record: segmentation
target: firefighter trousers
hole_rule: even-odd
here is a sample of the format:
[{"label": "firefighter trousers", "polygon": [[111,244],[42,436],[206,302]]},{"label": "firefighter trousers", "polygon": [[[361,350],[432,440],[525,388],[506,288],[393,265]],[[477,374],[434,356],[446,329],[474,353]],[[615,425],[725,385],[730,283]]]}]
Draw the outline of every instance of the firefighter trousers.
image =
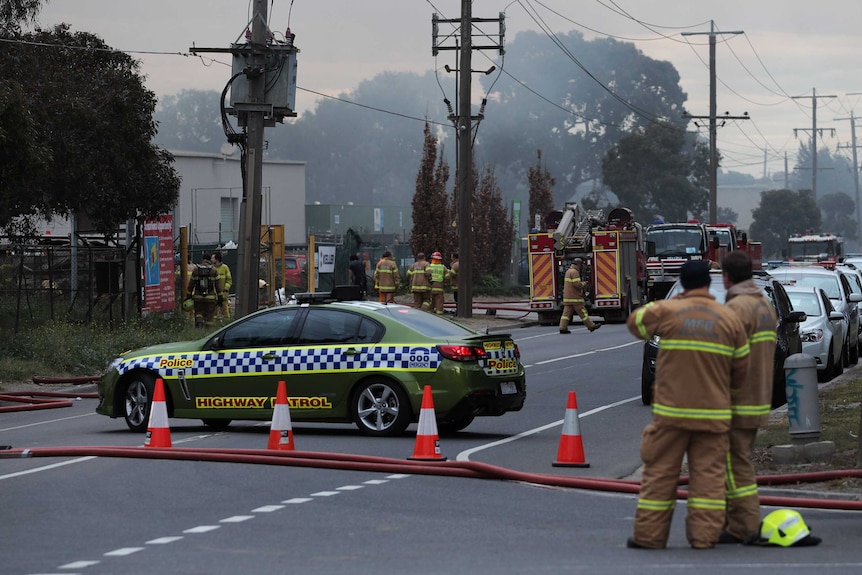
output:
[{"label": "firefighter trousers", "polygon": [[431,304],[431,295],[430,291],[414,291],[413,294],[414,306],[416,309],[420,309],[424,311],[429,311]]},{"label": "firefighter trousers", "polygon": [[729,443],[727,433],[714,433],[675,428],[651,423],[644,429],[640,451],[644,466],[634,525],[633,540],[640,546],[650,548],[666,548],[675,505],[677,488],[683,456],[688,456],[689,480],[687,503],[686,536],[690,546],[697,548],[712,548],[718,540],[725,518],[725,459]]},{"label": "firefighter trousers", "polygon": [[744,540],[753,535],[759,534],[761,520],[755,469],[752,460],[752,454],[758,429],[749,429],[733,428],[729,436],[730,446],[727,454],[726,477],[726,490],[727,506],[725,530],[739,539]]},{"label": "firefighter trousers", "polygon": [[561,330],[566,330],[573,317],[575,312],[582,320],[585,327],[592,331],[596,330],[596,325],[590,318],[583,303],[568,303],[564,305],[559,328]]}]

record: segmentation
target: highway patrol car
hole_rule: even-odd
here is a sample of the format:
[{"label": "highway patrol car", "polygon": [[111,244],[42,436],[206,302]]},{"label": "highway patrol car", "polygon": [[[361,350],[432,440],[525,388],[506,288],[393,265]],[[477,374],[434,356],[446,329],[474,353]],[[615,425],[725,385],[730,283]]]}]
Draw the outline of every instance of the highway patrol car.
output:
[{"label": "highway patrol car", "polygon": [[279,380],[285,380],[292,421],[352,422],[366,434],[384,436],[401,434],[411,422],[418,421],[424,386],[430,384],[440,433],[462,430],[477,416],[497,416],[522,409],[526,396],[525,375],[518,348],[510,336],[481,334],[445,318],[406,306],[364,301],[333,301],[331,294],[304,294],[294,304],[263,310],[237,320],[201,340],[157,345],[128,352],[113,361],[100,381],[97,413],[114,418],[123,417],[130,430],[146,432],[156,378],[163,380],[169,417],[200,419],[209,426],[224,428],[234,420],[271,420]]}]

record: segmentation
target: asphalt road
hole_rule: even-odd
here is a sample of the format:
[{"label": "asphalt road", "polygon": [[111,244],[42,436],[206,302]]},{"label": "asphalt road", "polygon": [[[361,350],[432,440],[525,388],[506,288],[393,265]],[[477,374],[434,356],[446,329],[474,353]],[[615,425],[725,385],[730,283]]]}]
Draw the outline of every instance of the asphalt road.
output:
[{"label": "asphalt road", "polygon": [[[862,567],[860,512],[800,509],[807,522],[824,541],[818,548],[780,549],[725,546],[706,552],[688,549],[684,534],[685,502],[678,503],[668,551],[626,550],[636,501],[633,494],[508,481],[425,475],[403,470],[336,470],[325,467],[298,467],[104,457],[0,458],[0,571],[5,574],[286,573],[322,574],[407,573],[683,573],[753,573],[768,568],[794,573],[858,573]],[[534,326],[513,330],[528,372],[528,399],[523,411],[496,418],[479,418],[461,434],[441,438],[441,450],[448,460],[482,462],[539,476],[621,478],[637,472],[639,435],[650,413],[639,401],[641,347],[621,325],[608,325],[591,335],[578,326],[570,336],[560,335],[555,328]],[[144,436],[128,432],[123,422],[94,414],[95,400],[84,399],[65,409],[0,414],[0,444],[33,448],[56,446],[141,446]],[[414,452],[415,426],[400,438],[368,438],[349,425],[293,424],[297,450],[385,457],[403,461]],[[173,447],[264,449],[268,439],[268,425],[242,421],[217,434],[193,420],[170,420]],[[589,468],[553,468],[569,391],[577,392],[579,424]]]}]

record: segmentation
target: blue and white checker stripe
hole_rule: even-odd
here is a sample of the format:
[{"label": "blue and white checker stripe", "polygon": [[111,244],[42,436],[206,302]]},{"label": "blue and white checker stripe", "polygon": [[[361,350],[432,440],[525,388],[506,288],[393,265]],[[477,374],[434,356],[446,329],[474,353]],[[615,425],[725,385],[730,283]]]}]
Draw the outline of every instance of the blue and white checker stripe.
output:
[{"label": "blue and white checker stripe", "polygon": [[304,347],[271,349],[257,349],[237,351],[209,351],[136,357],[122,362],[118,368],[120,375],[135,369],[145,369],[153,371],[165,378],[177,378],[182,368],[186,378],[239,375],[261,373],[321,372],[387,370],[433,372],[440,366],[442,359],[435,347],[402,345],[380,346],[339,346]]}]

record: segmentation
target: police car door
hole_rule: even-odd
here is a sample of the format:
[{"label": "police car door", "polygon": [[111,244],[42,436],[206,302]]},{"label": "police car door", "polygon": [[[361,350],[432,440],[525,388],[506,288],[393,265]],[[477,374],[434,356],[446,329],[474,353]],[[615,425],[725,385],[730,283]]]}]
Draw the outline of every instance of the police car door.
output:
[{"label": "police car door", "polygon": [[294,322],[299,314],[298,307],[283,306],[249,316],[232,324],[214,336],[199,354],[194,369],[189,371],[186,383],[186,388],[197,417],[225,419],[264,419],[271,416],[279,380],[284,379],[284,359]]}]

